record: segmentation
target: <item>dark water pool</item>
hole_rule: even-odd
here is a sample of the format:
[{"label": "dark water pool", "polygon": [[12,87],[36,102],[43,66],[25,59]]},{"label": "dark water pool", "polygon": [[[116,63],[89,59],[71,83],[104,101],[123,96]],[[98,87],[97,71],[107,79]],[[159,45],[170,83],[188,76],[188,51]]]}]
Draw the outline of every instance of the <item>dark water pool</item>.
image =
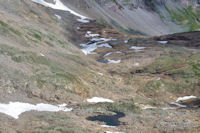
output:
[{"label": "dark water pool", "polygon": [[122,124],[123,124],[125,123],[121,123],[119,120],[119,118],[125,117],[125,114],[124,113],[115,111],[116,114],[114,115],[101,115],[88,117],[85,119],[92,121],[96,121],[105,122],[106,125],[111,126],[118,126]]},{"label": "dark water pool", "polygon": [[110,61],[106,60],[100,59],[96,61],[99,61],[97,62],[104,63],[108,63]]}]

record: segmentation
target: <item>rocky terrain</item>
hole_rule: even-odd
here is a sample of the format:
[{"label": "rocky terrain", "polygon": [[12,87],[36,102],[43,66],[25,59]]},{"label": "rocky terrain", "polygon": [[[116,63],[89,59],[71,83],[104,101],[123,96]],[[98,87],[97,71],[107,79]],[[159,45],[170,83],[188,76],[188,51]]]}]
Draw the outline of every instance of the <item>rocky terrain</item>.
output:
[{"label": "rocky terrain", "polygon": [[[164,1],[164,0],[141,1],[127,0],[61,0],[44,0],[0,0],[0,107],[0,131],[3,133],[27,133],[31,132],[52,133],[120,133],[141,133],[192,132],[198,133],[200,129],[199,111],[200,103],[200,36],[198,19],[199,15],[198,7],[199,1],[195,0],[185,0],[181,1],[175,0]],[[176,33],[181,31],[186,31],[182,33]]]},{"label": "rocky terrain", "polygon": [[86,9],[85,12],[94,18],[100,21],[104,20],[108,23],[114,27],[119,29],[119,30],[130,34],[155,35],[162,35],[185,31],[198,30],[200,29],[199,19],[199,4],[200,4],[198,0],[78,0],[79,2],[72,0],[62,0],[68,4],[69,4],[80,9]]}]

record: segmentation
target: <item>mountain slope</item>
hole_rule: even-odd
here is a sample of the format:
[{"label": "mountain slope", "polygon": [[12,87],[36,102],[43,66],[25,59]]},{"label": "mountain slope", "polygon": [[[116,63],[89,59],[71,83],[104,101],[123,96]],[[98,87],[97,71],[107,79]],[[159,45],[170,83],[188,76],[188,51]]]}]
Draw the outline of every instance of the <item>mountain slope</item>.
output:
[{"label": "mountain slope", "polygon": [[[135,0],[106,0],[108,1],[102,0],[95,1],[93,0],[88,0],[80,1],[76,3],[71,0],[66,1],[66,3],[70,3],[79,8],[85,8],[93,18],[98,19],[104,19],[110,24],[116,27],[122,31],[125,31],[132,34],[160,35],[178,32],[188,31],[199,30],[200,27],[199,22],[199,4],[198,0],[158,0],[143,0],[139,1]],[[82,4],[76,4],[80,2]]]},{"label": "mountain slope", "polygon": [[[138,8],[130,9],[131,4],[137,2],[129,0],[105,0],[107,1],[99,0],[94,1],[90,0],[5,0],[0,0],[0,96],[0,132],[21,132],[25,133],[34,132],[54,132],[58,133],[67,132],[83,133],[120,132],[130,133],[135,132],[198,132],[200,124],[199,115],[200,99],[200,79],[199,75],[200,67],[200,58],[199,39],[200,31],[167,35],[156,37],[149,37],[143,34],[152,35],[157,35],[185,30],[170,17],[168,16],[170,20],[167,24],[163,22],[155,9],[159,9],[168,15],[167,8],[162,7],[167,2],[166,7],[173,8],[177,5],[186,8],[185,4],[176,0],[176,5],[170,5],[173,1],[160,1],[156,0],[149,3],[146,1],[142,1]],[[170,27],[174,27],[174,31],[170,31]]]}]

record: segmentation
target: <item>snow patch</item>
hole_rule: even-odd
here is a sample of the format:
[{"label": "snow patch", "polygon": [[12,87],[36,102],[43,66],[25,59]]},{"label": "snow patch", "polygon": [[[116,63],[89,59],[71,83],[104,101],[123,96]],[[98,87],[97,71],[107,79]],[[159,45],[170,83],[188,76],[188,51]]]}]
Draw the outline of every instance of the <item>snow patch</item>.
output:
[{"label": "snow patch", "polygon": [[106,42],[114,40],[117,40],[111,37],[109,38],[92,38],[91,41],[102,42]]},{"label": "snow patch", "polygon": [[98,72],[99,75],[102,76],[103,76],[103,73]]},{"label": "snow patch", "polygon": [[100,97],[94,97],[90,99],[87,99],[87,102],[91,103],[95,103],[106,102],[112,103],[115,102],[109,99],[107,99]]},{"label": "snow patch", "polygon": [[141,47],[133,46],[129,49],[133,49],[137,52],[138,52],[146,48],[147,47]]},{"label": "snow patch", "polygon": [[124,43],[128,43],[128,40],[125,40]]},{"label": "snow patch", "polygon": [[62,18],[62,17],[56,14],[54,15],[58,18],[57,19],[61,20]]},{"label": "snow patch", "polygon": [[135,66],[140,66],[140,64],[138,62],[133,65]]},{"label": "snow patch", "polygon": [[101,125],[101,127],[108,128],[115,128],[116,126],[103,125]]},{"label": "snow patch", "polygon": [[102,44],[98,45],[99,49],[101,47],[112,48],[112,46],[107,43]]},{"label": "snow patch", "polygon": [[94,52],[93,51],[97,49],[97,43],[94,43],[89,45],[85,44],[84,44],[79,45],[85,48],[81,49],[81,50],[85,55],[92,54],[97,54]]},{"label": "snow patch", "polygon": [[[99,47],[104,47],[111,48],[113,47],[108,44],[106,43],[104,42],[107,42],[115,39],[109,38],[93,38],[86,44],[80,44],[80,46],[84,48],[81,49],[82,51],[85,55],[91,54],[95,54],[97,53],[93,52],[95,50]],[[101,44],[100,43],[105,43],[105,44]],[[99,44],[100,44],[101,45],[97,45]]]},{"label": "snow patch", "polygon": [[84,19],[77,19],[78,22],[85,23],[89,23],[91,21]]},{"label": "snow patch", "polygon": [[[190,96],[178,97],[176,101],[177,102],[173,102],[169,103],[169,104],[177,106],[181,108],[186,108],[189,106],[185,105],[178,103],[178,102],[191,99],[196,99],[197,97],[192,95]],[[165,108],[161,108],[164,110],[173,109],[178,109],[175,107],[169,107]],[[191,107],[195,108],[198,106],[193,106]]]},{"label": "snow patch", "polygon": [[176,102],[187,100],[192,99],[196,99],[197,97],[192,95],[190,96],[186,96],[177,98]]},{"label": "snow patch", "polygon": [[46,2],[43,0],[31,0],[31,1],[42,5],[46,7],[49,7],[53,9],[67,11],[76,16],[81,18],[83,20],[87,18],[87,17],[80,14],[72,10],[66,6],[59,0],[54,0],[55,4]]},{"label": "snow patch", "polygon": [[97,34],[92,34],[92,32],[91,31],[87,31],[86,35],[84,36],[87,38],[93,37],[97,37],[101,35]]},{"label": "snow patch", "polygon": [[175,105],[182,108],[186,108],[188,106],[184,105],[174,102],[169,103],[172,105]]},{"label": "snow patch", "polygon": [[109,64],[110,63],[117,64],[121,62],[121,60],[114,60],[109,59],[107,60]]},{"label": "snow patch", "polygon": [[104,54],[103,58],[104,57],[108,56],[112,54],[112,52],[109,52],[105,54]]},{"label": "snow patch", "polygon": [[167,41],[157,41],[162,44],[167,44],[169,42]]},{"label": "snow patch", "polygon": [[41,53],[40,52],[40,56],[43,56],[44,58],[45,55]]},{"label": "snow patch", "polygon": [[9,104],[6,104],[0,103],[0,112],[8,115],[16,119],[18,119],[20,114],[24,113],[25,112],[34,110],[37,111],[41,111],[56,112],[63,111],[65,112],[70,111],[73,109],[71,108],[65,108],[66,104],[63,104],[56,106],[49,104],[40,103],[35,105],[27,103],[15,102],[9,102]]}]

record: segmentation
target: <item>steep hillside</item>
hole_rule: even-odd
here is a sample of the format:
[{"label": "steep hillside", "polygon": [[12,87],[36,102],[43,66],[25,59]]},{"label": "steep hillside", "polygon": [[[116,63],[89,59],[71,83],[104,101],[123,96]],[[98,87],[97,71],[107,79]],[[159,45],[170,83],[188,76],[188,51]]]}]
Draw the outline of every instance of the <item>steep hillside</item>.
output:
[{"label": "steep hillside", "polygon": [[66,0],[66,3],[72,2],[70,3],[76,6],[87,9],[92,17],[100,21],[105,20],[110,24],[115,27],[121,30],[131,34],[137,34],[156,35],[160,35],[178,32],[189,31],[199,30],[200,28],[199,16],[200,12],[199,7],[199,0],[95,0],[85,0],[77,2],[82,3],[81,5],[72,0]]}]

